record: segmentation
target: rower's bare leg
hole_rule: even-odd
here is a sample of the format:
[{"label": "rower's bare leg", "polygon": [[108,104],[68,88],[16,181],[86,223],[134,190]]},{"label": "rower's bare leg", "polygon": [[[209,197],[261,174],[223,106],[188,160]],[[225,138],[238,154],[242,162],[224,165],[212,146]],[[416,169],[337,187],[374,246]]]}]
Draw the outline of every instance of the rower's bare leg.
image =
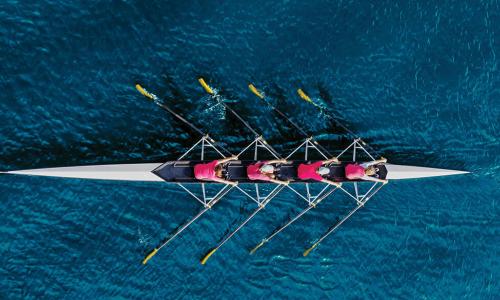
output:
[{"label": "rower's bare leg", "polygon": [[276,160],[271,160],[267,161],[267,164],[282,163],[287,163],[287,160],[285,159],[274,159]]},{"label": "rower's bare leg", "polygon": [[284,181],[271,178],[268,180],[273,183],[278,184],[288,185],[291,182],[287,181]]},{"label": "rower's bare leg", "polygon": [[366,181],[379,182],[385,184],[389,183],[388,182],[388,180],[384,179],[374,178],[376,177],[366,176],[366,175],[361,178],[361,179]]},{"label": "rower's bare leg", "polygon": [[236,186],[238,183],[238,182],[226,180],[221,178],[217,178],[212,180],[213,181],[220,183]]}]

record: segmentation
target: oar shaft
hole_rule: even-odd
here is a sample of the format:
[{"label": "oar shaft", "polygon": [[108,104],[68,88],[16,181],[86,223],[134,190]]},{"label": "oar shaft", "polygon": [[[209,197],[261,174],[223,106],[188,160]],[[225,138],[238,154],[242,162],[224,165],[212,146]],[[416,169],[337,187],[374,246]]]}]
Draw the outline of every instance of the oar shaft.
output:
[{"label": "oar shaft", "polygon": [[359,205],[357,206],[352,210],[341,220],[333,227],[330,229],[321,237],[315,242],[316,245],[320,243],[327,237],[343,224],[346,221],[358,210],[364,206],[372,197],[375,194],[383,187],[382,183],[368,198]]},{"label": "oar shaft", "polygon": [[221,241],[216,247],[216,249],[219,249],[221,247],[228,241],[242,228],[261,210],[265,207],[261,206],[260,206],[242,223],[232,232]]},{"label": "oar shaft", "polygon": [[[267,101],[265,96],[259,91],[256,88],[253,84],[249,84],[249,88],[255,95],[261,99],[275,112],[289,123],[302,135],[307,138],[311,136],[302,128],[296,123],[293,121],[284,113],[268,101]],[[311,138],[317,147],[324,153],[330,157],[332,157],[332,154],[331,154],[312,137]]]},{"label": "oar shaft", "polygon": [[143,261],[143,264],[145,264],[162,248],[167,245],[194,222],[204,214],[210,209],[226,195],[234,186],[228,188],[224,187],[224,190],[217,195],[214,199],[210,201],[210,203],[194,217],[189,221],[183,225],[171,236],[167,240],[157,247],[147,255]]},{"label": "oar shaft", "polygon": [[222,105],[223,105],[226,110],[228,110],[245,125],[255,136],[259,136],[259,134],[249,125],[247,121],[242,118],[238,113],[231,108],[225,103],[224,103],[222,99],[218,99],[218,102]]},{"label": "oar shaft", "polygon": [[[159,100],[156,95],[149,92],[145,89],[139,84],[136,84],[136,88],[142,95],[151,100],[157,105],[161,108],[168,112],[182,122],[187,125],[196,132],[203,136],[209,135],[205,132],[204,132],[199,128],[193,124],[177,113],[168,106]],[[218,142],[210,138],[213,143],[215,144],[227,154],[231,155],[233,154]]]},{"label": "oar shaft", "polygon": [[279,185],[264,199],[256,210],[242,223],[233,231],[222,240],[217,246],[213,248],[202,258],[200,262],[204,265],[211,256],[221,247],[228,241],[242,228],[261,210],[281,191],[284,187],[283,185]]},{"label": "oar shaft", "polygon": [[203,131],[187,120],[178,114],[174,112],[174,111],[164,104],[159,102],[155,102],[157,105],[170,113],[181,121],[186,124],[190,127],[195,131],[201,135],[207,135]]},{"label": "oar shaft", "polygon": [[269,241],[275,237],[273,236],[275,236],[281,232],[290,225],[300,218],[306,213],[313,208],[315,207],[311,205],[305,209],[303,210],[297,215],[292,219],[269,236],[270,237],[265,238],[265,240]]},{"label": "oar shaft", "polygon": [[[333,112],[319,105],[312,100],[303,90],[299,88],[297,91],[300,98],[311,104],[320,110],[323,114],[325,116],[332,121],[338,126],[342,128],[344,130],[355,139],[359,139],[364,146],[366,146],[373,152],[377,155],[379,155],[379,154],[374,148],[369,145],[364,141],[361,138],[339,121],[337,115]],[[324,113],[326,110],[328,114]]]},{"label": "oar shaft", "polygon": [[207,207],[202,210],[194,217],[188,222],[183,225],[171,236],[157,248],[159,250],[168,244],[174,239],[181,233],[186,229],[194,222],[204,214],[211,208]]},{"label": "oar shaft", "polygon": [[293,223],[303,216],[306,213],[313,208],[315,208],[317,204],[318,204],[327,197],[334,192],[337,188],[333,188],[328,191],[322,195],[321,195],[315,200],[313,204],[311,204],[292,219],[273,233],[268,237],[263,240],[269,241],[286,228]]},{"label": "oar shaft", "polygon": [[[261,136],[249,123],[234,110],[226,104],[217,92],[217,91],[212,88],[207,84],[203,78],[199,78],[198,80],[201,85],[208,94],[212,95],[213,98],[227,110],[233,114],[239,121],[253,133],[256,137]],[[277,157],[281,157],[277,151],[271,146],[268,144],[265,146]]]}]

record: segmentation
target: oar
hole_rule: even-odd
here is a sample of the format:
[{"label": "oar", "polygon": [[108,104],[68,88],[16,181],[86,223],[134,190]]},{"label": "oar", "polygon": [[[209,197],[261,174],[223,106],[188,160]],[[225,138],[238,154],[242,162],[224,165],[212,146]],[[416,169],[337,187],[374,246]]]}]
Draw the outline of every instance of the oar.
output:
[{"label": "oar", "polygon": [[200,261],[202,265],[206,264],[207,260],[221,247],[228,241],[242,228],[260,211],[283,189],[284,185],[280,185],[272,191],[253,213],[242,223],[232,232],[228,235],[216,246],[212,248],[207,253]]},{"label": "oar", "polygon": [[172,235],[164,242],[160,245],[156,247],[143,259],[142,264],[146,264],[159,250],[168,244],[195,221],[211,208],[207,207],[199,212],[197,215],[184,225]]},{"label": "oar", "polygon": [[176,113],[170,108],[164,104],[160,102],[157,96],[149,92],[145,89],[139,84],[136,84],[136,88],[142,95],[151,100],[156,104],[162,108],[170,113],[181,121],[189,126],[195,131],[201,135],[205,135],[206,134],[197,127],[188,121],[178,114]]},{"label": "oar", "polygon": [[[209,86],[203,78],[199,78],[198,80],[200,84],[208,94],[209,94],[220,104],[227,110],[229,111],[247,127],[253,134],[257,137],[261,136],[253,127],[234,110],[227,105],[220,96],[217,92],[216,90]],[[269,145],[265,139],[261,139],[266,145],[267,149],[272,152],[273,152],[274,156],[278,157],[282,157],[281,156],[273,147]]]},{"label": "oar", "polygon": [[227,194],[234,186],[227,186],[227,184],[225,188],[226,190],[218,195],[218,196],[209,202],[206,207],[202,210],[194,217],[189,221],[183,225],[177,230],[166,240],[156,247],[143,259],[142,264],[146,264],[159,250],[168,244],[178,236],[182,232],[186,229],[194,222],[209,210]]},{"label": "oar", "polygon": [[[229,186],[225,186],[216,197],[209,202],[204,209],[200,211],[197,215],[178,229],[166,240],[147,254],[143,260],[141,264],[146,264],[159,250],[167,245],[194,222],[210,209],[214,205],[231,190],[233,186],[227,187]],[[175,112],[169,107],[161,102],[160,101],[157,96],[149,92],[139,84],[136,84],[136,89],[144,96],[174,116],[181,121],[189,126],[195,131],[201,135],[207,137],[211,142],[230,155],[233,154],[217,142],[211,138],[207,134]]]},{"label": "oar", "polygon": [[261,99],[274,111],[280,116],[288,122],[298,131],[305,137],[307,138],[311,138],[312,142],[324,153],[329,157],[333,157],[333,155],[328,152],[328,150],[318,143],[318,141],[312,137],[303,129],[293,121],[285,114],[280,110],[269,102],[266,98],[263,92],[259,91],[251,82],[248,86],[251,92]]},{"label": "oar", "polygon": [[304,258],[306,256],[313,250],[327,237],[337,229],[358,210],[362,207],[370,200],[372,196],[378,192],[384,185],[385,184],[381,184],[367,199],[360,204],[358,205],[352,210],[341,220],[333,227],[330,229],[322,236],[309,248],[304,251],[303,254]]},{"label": "oar", "polygon": [[179,120],[187,125],[199,134],[203,136],[207,136],[210,141],[224,151],[226,155],[234,155],[222,145],[218,142],[213,139],[205,132],[204,132],[196,126],[178,114],[169,107],[159,100],[159,99],[155,94],[151,93],[144,88],[139,84],[134,85],[138,91],[144,96],[150,100],[151,100],[157,105],[163,109],[171,114]]},{"label": "oar", "polygon": [[272,239],[290,225],[300,218],[306,213],[310,210],[314,208],[323,200],[327,197],[337,189],[337,187],[335,187],[321,196],[312,203],[284,225],[280,227],[270,235],[264,239],[250,251],[250,254],[254,254],[257,250]]},{"label": "oar", "polygon": [[318,108],[323,114],[325,116],[336,124],[343,129],[348,133],[354,138],[359,140],[363,145],[368,147],[371,151],[375,153],[379,156],[378,152],[369,145],[358,136],[351,130],[341,123],[339,122],[337,117],[333,112],[329,110],[327,112],[326,108],[314,102],[300,87],[297,91],[297,92],[300,98]]},{"label": "oar", "polygon": [[200,84],[208,94],[209,94],[216,99],[219,104],[223,105],[225,109],[229,110],[232,113],[250,130],[255,136],[259,136],[259,135],[242,117],[232,109],[223,102],[218,93],[211,88],[206,82],[203,78],[199,78],[198,80]]},{"label": "oar", "polygon": [[213,248],[200,260],[201,264],[206,264],[207,260],[221,247],[245,225],[264,207],[259,207],[242,223],[232,232],[221,241],[217,246]]}]

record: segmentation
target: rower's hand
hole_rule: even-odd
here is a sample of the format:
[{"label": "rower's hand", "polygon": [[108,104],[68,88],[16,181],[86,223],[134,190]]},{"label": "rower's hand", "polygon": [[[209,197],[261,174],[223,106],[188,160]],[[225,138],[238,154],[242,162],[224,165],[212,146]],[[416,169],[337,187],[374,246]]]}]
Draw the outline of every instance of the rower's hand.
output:
[{"label": "rower's hand", "polygon": [[238,160],[239,159],[238,155],[234,155],[230,158],[233,160]]},{"label": "rower's hand", "polygon": [[288,186],[290,183],[290,181],[285,181],[282,183],[286,186]]},{"label": "rower's hand", "polygon": [[235,182],[231,182],[230,185],[234,186],[238,185],[238,181],[233,181]]},{"label": "rower's hand", "polygon": [[386,178],[385,180],[383,180],[382,184],[383,182],[383,186],[384,185],[388,183],[389,182]]},{"label": "rower's hand", "polygon": [[277,162],[279,163],[287,163],[287,160],[286,159],[282,159]]},{"label": "rower's hand", "polygon": [[339,183],[335,182],[334,185],[335,186],[338,188],[340,188],[342,185],[342,183]]},{"label": "rower's hand", "polygon": [[387,161],[387,159],[383,157],[380,157],[380,160],[384,163],[388,162]]}]

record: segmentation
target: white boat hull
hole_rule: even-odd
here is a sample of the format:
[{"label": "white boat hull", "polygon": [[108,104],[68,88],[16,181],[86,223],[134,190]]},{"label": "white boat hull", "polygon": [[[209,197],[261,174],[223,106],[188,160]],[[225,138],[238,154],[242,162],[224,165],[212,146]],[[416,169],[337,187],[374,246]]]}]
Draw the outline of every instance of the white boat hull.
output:
[{"label": "white boat hull", "polygon": [[[151,172],[162,164],[160,163],[148,163],[144,164],[125,164],[103,165],[79,166],[55,168],[33,169],[4,172],[1,173],[11,174],[70,178],[108,180],[136,181],[155,182],[160,182],[164,180]],[[454,175],[465,174],[470,172],[453,170],[401,165],[386,164],[387,172],[386,179],[392,180],[411,179]]]},{"label": "white boat hull", "polygon": [[387,172],[386,179],[391,180],[411,179],[433,177],[466,174],[470,172],[462,171],[445,169],[441,169],[424,167],[412,166],[400,165],[386,164]]}]

